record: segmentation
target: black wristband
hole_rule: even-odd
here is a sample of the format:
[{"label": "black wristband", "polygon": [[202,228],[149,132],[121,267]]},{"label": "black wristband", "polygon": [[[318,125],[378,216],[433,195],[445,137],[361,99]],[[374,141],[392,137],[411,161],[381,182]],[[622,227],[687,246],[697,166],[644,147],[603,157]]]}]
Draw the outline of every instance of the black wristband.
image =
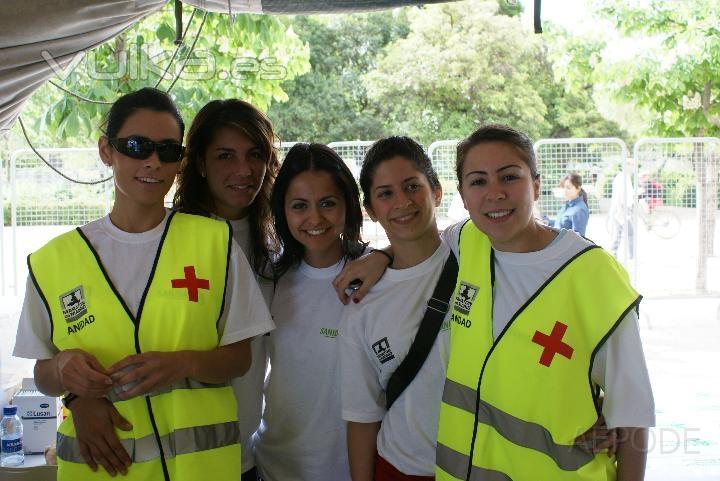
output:
[{"label": "black wristband", "polygon": [[61,398],[62,403],[68,410],[70,409],[70,405],[78,396],[73,393],[69,393],[67,394]]},{"label": "black wristband", "polygon": [[381,249],[371,249],[371,253],[377,252],[387,257],[388,261],[388,262],[387,266],[391,266],[393,264],[394,260],[393,256]]}]

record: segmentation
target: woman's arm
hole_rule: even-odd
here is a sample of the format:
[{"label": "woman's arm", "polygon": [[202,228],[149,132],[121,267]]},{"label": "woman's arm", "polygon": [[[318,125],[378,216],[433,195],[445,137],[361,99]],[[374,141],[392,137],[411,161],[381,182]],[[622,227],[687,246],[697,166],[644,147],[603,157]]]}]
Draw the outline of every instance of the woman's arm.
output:
[{"label": "woman's arm", "polygon": [[644,481],[644,476],[647,456],[648,436],[648,428],[623,427],[618,429],[619,433],[617,454],[618,472],[618,481]]},{"label": "woman's arm", "polygon": [[333,281],[333,285],[339,299],[343,304],[347,305],[349,301],[350,297],[345,291],[349,288],[350,284],[357,280],[362,282],[361,286],[352,294],[353,302],[358,303],[380,279],[391,262],[393,255],[392,247],[388,246],[382,249],[385,254],[373,250],[359,258],[347,262],[340,273]]},{"label": "woman's arm", "polygon": [[79,349],[71,349],[60,352],[50,359],[36,361],[34,370],[35,382],[39,390],[47,395],[59,396],[66,392],[71,392],[79,396],[96,398],[105,396],[112,387],[113,383],[108,371],[104,369],[94,356]]},{"label": "woman's arm", "polygon": [[132,462],[127,452],[120,442],[114,428],[126,431],[132,430],[132,425],[122,417],[113,405],[106,399],[77,397],[70,405],[68,409],[72,412],[76,435],[81,455],[92,471],[96,471],[99,463],[113,477],[117,472],[125,475]]},{"label": "woman's arm", "polygon": [[352,481],[373,481],[375,472],[375,464],[377,436],[380,428],[380,422],[367,423],[347,422],[347,440],[350,469]]},{"label": "woman's arm", "polygon": [[[123,386],[133,383],[138,383],[120,395],[121,399],[127,399],[154,391],[171,385],[184,378],[191,378],[204,383],[219,384],[232,378],[242,376],[249,368],[252,360],[250,345],[251,339],[247,339],[208,351],[149,352],[128,356],[110,368],[111,375],[115,380],[115,386]],[[126,368],[130,372],[121,372]]]}]

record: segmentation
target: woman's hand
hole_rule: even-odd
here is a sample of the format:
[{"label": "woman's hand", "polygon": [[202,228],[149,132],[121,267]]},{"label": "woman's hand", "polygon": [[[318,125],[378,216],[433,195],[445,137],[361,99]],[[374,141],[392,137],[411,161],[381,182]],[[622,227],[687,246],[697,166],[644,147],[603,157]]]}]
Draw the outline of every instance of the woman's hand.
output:
[{"label": "woman's hand", "polygon": [[57,379],[64,390],[82,397],[92,397],[97,398],[104,397],[112,387],[113,382],[107,370],[105,370],[95,357],[88,353],[79,349],[71,349],[59,352],[53,359]]},{"label": "woman's hand", "polygon": [[111,376],[115,380],[114,384],[118,387],[119,397],[124,400],[149,393],[171,385],[180,380],[190,376],[192,362],[185,358],[185,351],[169,352],[150,352],[128,356],[111,367],[109,371]]},{"label": "woman's hand", "polygon": [[593,426],[586,432],[576,438],[575,445],[584,445],[595,454],[603,450],[607,449],[607,453],[610,457],[614,456],[617,451],[618,444],[617,429],[608,429],[603,416],[601,415]]},{"label": "woman's hand", "polygon": [[115,476],[118,472],[125,475],[131,463],[131,459],[115,433],[114,428],[128,431],[132,429],[132,425],[120,415],[113,405],[106,399],[77,397],[72,403],[70,409],[72,413],[77,439],[80,446],[80,454],[91,469],[96,472],[99,463],[111,476]]},{"label": "woman's hand", "polygon": [[[346,305],[349,301],[351,296],[355,303],[360,302],[370,289],[377,283],[384,273],[389,264],[389,260],[388,256],[372,251],[355,260],[348,261],[341,272],[335,278],[332,283],[341,302]],[[346,290],[350,289],[351,284],[355,284],[359,281],[362,285],[350,295],[346,294]]]}]

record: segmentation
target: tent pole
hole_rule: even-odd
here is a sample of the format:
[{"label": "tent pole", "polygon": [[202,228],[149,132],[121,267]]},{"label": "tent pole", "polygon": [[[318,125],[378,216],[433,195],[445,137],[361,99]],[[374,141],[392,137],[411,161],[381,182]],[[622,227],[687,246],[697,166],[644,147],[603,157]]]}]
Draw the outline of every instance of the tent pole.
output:
[{"label": "tent pole", "polygon": [[175,45],[181,45],[183,38],[183,33],[182,10],[182,4],[181,0],[175,0],[174,4],[175,14],[175,23],[176,37],[174,41]]}]

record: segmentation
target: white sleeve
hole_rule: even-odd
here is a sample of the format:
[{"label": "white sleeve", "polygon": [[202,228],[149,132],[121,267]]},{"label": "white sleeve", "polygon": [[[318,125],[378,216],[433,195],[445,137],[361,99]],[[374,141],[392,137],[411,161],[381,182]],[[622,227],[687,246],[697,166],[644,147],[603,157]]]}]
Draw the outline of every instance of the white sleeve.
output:
[{"label": "white sleeve", "polygon": [[467,218],[459,222],[449,226],[441,232],[440,236],[442,241],[451,249],[455,256],[459,259],[459,245],[460,235],[462,228],[466,222],[471,221]]},{"label": "white sleeve", "polygon": [[346,421],[365,423],[381,421],[385,414],[385,393],[373,364],[364,345],[363,324],[359,309],[352,305],[344,308],[340,326],[339,340],[341,388],[342,419]]},{"label": "white sleeve", "polygon": [[651,427],[655,425],[655,411],[653,395],[639,331],[637,313],[634,308],[626,316],[617,328],[599,350],[594,360],[591,372],[592,380],[604,390],[603,412],[608,428],[623,427]]},{"label": "white sleeve", "polygon": [[22,358],[35,359],[50,359],[59,352],[52,342],[51,323],[48,311],[29,275],[28,275],[24,300],[18,324],[15,346],[13,352],[13,356]]},{"label": "white sleeve", "polygon": [[234,239],[231,246],[231,253],[228,271],[224,309],[218,324],[218,330],[220,337],[220,346],[228,345],[249,338],[269,332],[275,328],[265,300],[256,281],[255,276],[245,256]]}]

